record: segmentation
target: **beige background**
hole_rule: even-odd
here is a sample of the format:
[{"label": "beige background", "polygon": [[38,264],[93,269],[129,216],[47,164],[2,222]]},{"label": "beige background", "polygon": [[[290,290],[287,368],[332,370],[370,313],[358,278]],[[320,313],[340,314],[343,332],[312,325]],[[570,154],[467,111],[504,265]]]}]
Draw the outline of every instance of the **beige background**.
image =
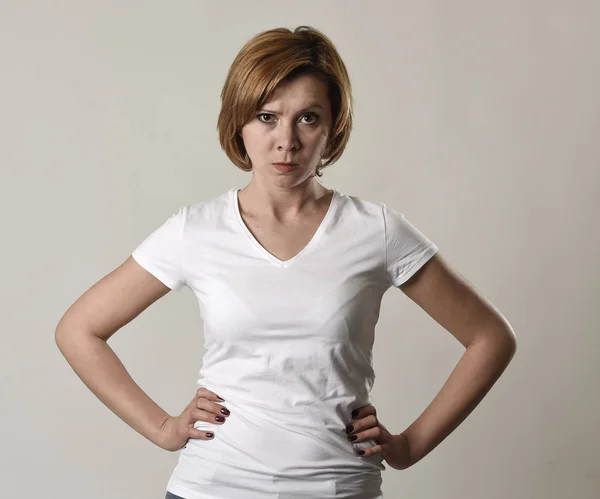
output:
[{"label": "beige background", "polygon": [[[99,402],[72,371],[54,343],[54,329],[62,314],[86,289],[125,260],[132,250],[180,205],[197,202],[248,182],[250,177],[233,166],[219,148],[216,129],[220,90],[233,57],[251,36],[266,29],[310,24],[324,31],[337,46],[348,67],[354,87],[356,125],[345,155],[320,181],[346,193],[390,204],[439,245],[441,254],[510,320],[517,336],[518,351],[507,371],[467,420],[426,458],[408,470],[384,472],[384,493],[388,499],[596,498],[600,496],[600,369],[598,221],[600,186],[599,2],[574,0],[317,2],[85,1],[0,1],[0,152],[3,231],[2,258],[2,304],[0,475],[2,497],[85,499],[161,499],[178,454],[161,450],[136,433]],[[398,290],[392,287],[384,297],[374,353],[377,378],[373,394],[381,421],[395,433],[404,430],[432,400],[464,351],[459,343]],[[203,351],[202,324],[192,292],[169,293],[109,341],[140,386],[169,413],[178,415],[194,394]]]}]

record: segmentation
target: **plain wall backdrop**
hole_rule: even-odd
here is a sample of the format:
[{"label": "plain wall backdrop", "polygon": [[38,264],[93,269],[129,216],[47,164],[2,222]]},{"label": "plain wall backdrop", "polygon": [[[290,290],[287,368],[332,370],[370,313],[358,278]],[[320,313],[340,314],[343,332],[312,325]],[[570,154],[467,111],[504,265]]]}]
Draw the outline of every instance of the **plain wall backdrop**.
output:
[{"label": "plain wall backdrop", "polygon": [[[195,203],[249,182],[251,175],[238,170],[220,149],[216,128],[221,88],[233,58],[250,37],[270,28],[308,24],[325,32],[336,45],[349,70],[355,101],[355,126],[347,150],[338,163],[324,170],[323,184],[349,194],[384,202],[401,213],[440,247],[440,254],[511,322],[519,345],[512,363],[475,411],[427,457],[406,471],[385,470],[383,491],[387,498],[438,499],[590,499],[600,497],[599,283],[600,113],[599,3],[593,0],[423,1],[131,1],[47,1],[1,0],[0,5],[0,146],[2,227],[2,344],[0,348],[0,478],[3,497],[80,499],[161,499],[178,454],[164,451],[135,432],[96,399],[63,358],[54,341],[55,326],[68,307],[94,283],[123,262],[134,248],[181,205]],[[394,433],[402,432],[429,404],[463,354],[464,347],[393,286],[384,297],[373,350],[377,379],[372,393],[380,420]],[[108,340],[138,384],[170,414],[177,415],[193,397],[204,351],[201,319],[194,296],[188,288],[180,294],[169,293]]]}]

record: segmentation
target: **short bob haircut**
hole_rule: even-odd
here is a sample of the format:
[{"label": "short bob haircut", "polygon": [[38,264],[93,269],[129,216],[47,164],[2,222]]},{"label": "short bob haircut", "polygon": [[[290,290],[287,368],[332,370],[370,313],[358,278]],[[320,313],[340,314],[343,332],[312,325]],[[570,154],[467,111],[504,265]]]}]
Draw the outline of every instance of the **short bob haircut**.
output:
[{"label": "short bob haircut", "polygon": [[278,28],[262,32],[250,39],[237,55],[230,68],[221,93],[222,104],[217,126],[221,146],[231,161],[239,168],[247,172],[253,169],[239,130],[253,118],[257,110],[269,99],[280,82],[305,74],[311,74],[320,78],[327,84],[332,116],[332,127],[324,153],[321,163],[316,170],[316,177],[322,177],[321,170],[339,159],[344,151],[351,132],[353,119],[353,100],[349,76],[345,65],[334,45],[328,37],[318,30],[309,26],[299,26],[293,32],[286,28]]}]

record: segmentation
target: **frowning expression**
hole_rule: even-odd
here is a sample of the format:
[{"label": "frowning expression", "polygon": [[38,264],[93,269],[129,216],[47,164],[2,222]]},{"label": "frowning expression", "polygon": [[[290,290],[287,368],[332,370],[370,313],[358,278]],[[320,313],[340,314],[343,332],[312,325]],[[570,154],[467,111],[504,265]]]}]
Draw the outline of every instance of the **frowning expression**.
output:
[{"label": "frowning expression", "polygon": [[[281,82],[274,92],[271,99],[256,110],[255,115],[241,130],[241,135],[255,175],[276,178],[284,182],[299,183],[313,175],[322,157],[330,135],[332,117],[327,85],[324,81],[313,75],[307,74],[296,77],[292,80]],[[277,168],[277,162],[291,162],[296,165],[291,168]]]}]

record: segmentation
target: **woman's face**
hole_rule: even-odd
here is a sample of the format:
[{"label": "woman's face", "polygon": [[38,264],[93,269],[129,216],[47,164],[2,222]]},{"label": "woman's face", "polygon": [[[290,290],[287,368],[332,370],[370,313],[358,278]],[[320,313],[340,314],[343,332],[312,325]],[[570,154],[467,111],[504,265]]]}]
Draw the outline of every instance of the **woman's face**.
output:
[{"label": "woman's face", "polygon": [[[276,89],[270,101],[257,110],[254,117],[240,131],[247,153],[250,158],[255,177],[259,176],[268,181],[289,186],[298,185],[313,175],[323,155],[331,129],[331,108],[326,85],[322,80],[312,75],[301,75],[290,81],[282,82]],[[292,162],[298,165],[290,171],[280,171],[274,166],[278,162]]]}]

